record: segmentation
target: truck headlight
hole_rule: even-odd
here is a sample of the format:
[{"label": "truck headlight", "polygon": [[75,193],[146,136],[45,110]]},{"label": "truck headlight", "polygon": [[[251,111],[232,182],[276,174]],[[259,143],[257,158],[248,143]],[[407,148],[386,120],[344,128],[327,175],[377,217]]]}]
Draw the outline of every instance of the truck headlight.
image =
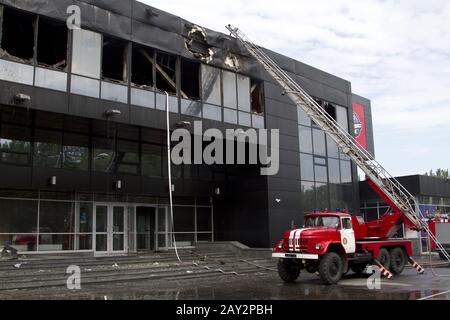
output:
[{"label": "truck headlight", "polygon": [[322,246],[320,244],[316,244],[315,249],[318,251],[322,250]]},{"label": "truck headlight", "polygon": [[283,241],[280,241],[277,247],[280,249],[283,249]]}]

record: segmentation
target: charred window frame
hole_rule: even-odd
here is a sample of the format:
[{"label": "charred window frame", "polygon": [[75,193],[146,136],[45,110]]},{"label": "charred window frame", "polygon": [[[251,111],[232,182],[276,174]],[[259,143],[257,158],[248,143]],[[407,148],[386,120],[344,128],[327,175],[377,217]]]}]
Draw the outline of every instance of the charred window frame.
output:
[{"label": "charred window frame", "polygon": [[[159,51],[157,51],[155,64],[156,70],[156,87],[159,91],[166,92],[172,95],[178,95],[178,81],[179,59],[177,56]],[[183,98],[187,98],[186,94],[182,94]]]},{"label": "charred window frame", "polygon": [[38,20],[36,59],[38,66],[65,71],[67,68],[68,46],[68,30],[66,24],[46,18],[39,17]]},{"label": "charred window frame", "polygon": [[0,47],[0,57],[18,62],[30,64],[34,64],[36,53],[35,45],[37,24],[38,19],[36,15],[35,15],[4,6],[1,12]]},{"label": "charred window frame", "polygon": [[263,82],[255,79],[251,79],[251,109],[252,113],[260,115],[264,115],[265,104],[264,87]]},{"label": "charred window frame", "polygon": [[180,67],[180,82],[182,95],[186,96],[192,100],[197,100],[197,101],[201,99],[201,93],[200,86],[201,88],[200,79],[200,63],[181,58]]},{"label": "charred window frame", "polygon": [[132,43],[131,78],[131,85],[143,89],[153,89],[155,86],[156,75],[155,74],[155,50],[151,48]]},{"label": "charred window frame", "polygon": [[105,35],[103,35],[102,56],[102,80],[123,84],[127,84],[129,76],[129,57],[130,43],[124,40]]}]

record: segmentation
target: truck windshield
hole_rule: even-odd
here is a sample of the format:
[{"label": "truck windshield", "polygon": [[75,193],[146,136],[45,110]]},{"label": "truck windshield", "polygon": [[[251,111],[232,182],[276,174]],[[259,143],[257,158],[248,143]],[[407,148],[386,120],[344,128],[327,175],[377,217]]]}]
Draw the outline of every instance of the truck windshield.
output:
[{"label": "truck windshield", "polygon": [[307,218],[305,223],[305,227],[310,228],[335,228],[340,225],[339,224],[339,218],[337,217],[315,217],[311,218]]}]

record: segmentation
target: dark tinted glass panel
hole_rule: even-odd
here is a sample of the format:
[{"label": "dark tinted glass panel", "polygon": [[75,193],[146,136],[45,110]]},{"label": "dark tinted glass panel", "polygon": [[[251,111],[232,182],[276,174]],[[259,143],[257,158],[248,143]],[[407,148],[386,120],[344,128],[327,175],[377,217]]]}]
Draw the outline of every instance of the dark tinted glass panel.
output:
[{"label": "dark tinted glass panel", "polygon": [[315,203],[316,203],[315,194],[315,186],[313,182],[306,182],[302,181],[301,186],[301,204],[302,212],[305,213],[309,213],[313,212],[316,206]]},{"label": "dark tinted glass panel", "polygon": [[339,160],[331,159],[328,160],[329,170],[329,179],[330,183],[340,184],[341,183],[340,174],[340,164]]},{"label": "dark tinted glass panel", "polygon": [[324,132],[320,130],[314,129],[313,132],[314,150],[314,154],[324,156],[326,156],[326,149],[325,138],[325,134]]},{"label": "dark tinted glass panel", "polygon": [[329,195],[327,184],[317,183],[316,184],[316,188],[317,206],[316,210],[317,209],[321,211],[329,210],[328,193]]},{"label": "dark tinted glass panel", "polygon": [[162,146],[142,144],[142,153],[141,157],[142,171],[142,175],[150,177],[156,177],[161,176],[162,172],[161,173],[162,165]]},{"label": "dark tinted glass panel", "polygon": [[306,154],[302,154],[301,153],[300,158],[301,176],[302,180],[314,181],[314,171],[313,156],[311,155]]},{"label": "dark tinted glass panel", "polygon": [[195,223],[194,208],[192,207],[174,207],[174,231],[177,232],[194,232],[195,230]]},{"label": "dark tinted glass panel", "polygon": [[299,127],[299,136],[300,142],[299,140],[300,146],[300,151],[306,153],[313,153],[312,138],[311,128],[300,126]]},{"label": "dark tinted glass panel", "polygon": [[8,125],[2,125],[1,129],[0,146],[0,161],[9,163],[18,164],[29,164],[30,160],[31,142],[30,143],[31,138],[30,129],[23,127]]},{"label": "dark tinted glass panel", "polygon": [[211,208],[197,208],[197,231],[201,232],[202,231],[206,232],[211,231],[212,231],[212,215]]},{"label": "dark tinted glass panel", "polygon": [[114,144],[114,140],[109,139],[93,138],[93,156],[92,154],[93,161],[93,170],[100,172],[112,172],[114,169],[115,154],[114,149],[115,149]]},{"label": "dark tinted glass panel", "polygon": [[328,178],[327,167],[323,166],[320,166],[316,165],[315,168],[315,181],[320,182],[324,182],[324,183],[328,182]]},{"label": "dark tinted glass panel", "polygon": [[62,133],[54,131],[36,130],[35,136],[34,151],[34,165],[38,167],[57,168],[61,167],[62,154],[61,150],[62,144]]},{"label": "dark tinted glass panel", "polygon": [[341,161],[341,177],[342,183],[352,183],[352,175],[351,166],[351,162],[347,161]]},{"label": "dark tinted glass panel", "polygon": [[69,169],[87,171],[89,167],[89,137],[87,136],[72,134],[64,134],[63,159],[63,167]]},{"label": "dark tinted glass panel", "polygon": [[39,224],[39,228],[41,233],[75,233],[75,218],[74,203],[66,202],[54,202],[40,201]]},{"label": "dark tinted glass panel", "polygon": [[36,201],[12,200],[0,199],[0,233],[35,233],[37,229],[38,202]]}]

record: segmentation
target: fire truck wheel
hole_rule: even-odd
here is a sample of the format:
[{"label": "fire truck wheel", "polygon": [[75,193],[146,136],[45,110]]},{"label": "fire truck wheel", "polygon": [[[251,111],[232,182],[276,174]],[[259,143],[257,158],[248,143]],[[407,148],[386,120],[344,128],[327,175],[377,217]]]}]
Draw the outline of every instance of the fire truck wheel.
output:
[{"label": "fire truck wheel", "polygon": [[407,257],[405,251],[401,248],[395,248],[390,251],[390,268],[389,270],[395,275],[399,275],[403,272],[407,262]]},{"label": "fire truck wheel", "polygon": [[287,283],[291,283],[295,282],[298,278],[300,274],[300,266],[293,261],[294,260],[286,259],[280,259],[278,262],[278,273],[280,277],[283,281]]},{"label": "fire truck wheel", "polygon": [[390,268],[391,260],[390,255],[387,249],[383,248],[381,248],[378,255],[377,260],[382,264],[385,269],[389,270]]},{"label": "fire truck wheel", "polygon": [[319,264],[319,273],[322,280],[325,284],[330,285],[337,284],[342,277],[344,264],[343,260],[339,254],[331,252],[325,255],[321,260]]},{"label": "fire truck wheel", "polygon": [[352,264],[351,269],[354,273],[359,274],[361,274],[366,270],[367,264]]}]

